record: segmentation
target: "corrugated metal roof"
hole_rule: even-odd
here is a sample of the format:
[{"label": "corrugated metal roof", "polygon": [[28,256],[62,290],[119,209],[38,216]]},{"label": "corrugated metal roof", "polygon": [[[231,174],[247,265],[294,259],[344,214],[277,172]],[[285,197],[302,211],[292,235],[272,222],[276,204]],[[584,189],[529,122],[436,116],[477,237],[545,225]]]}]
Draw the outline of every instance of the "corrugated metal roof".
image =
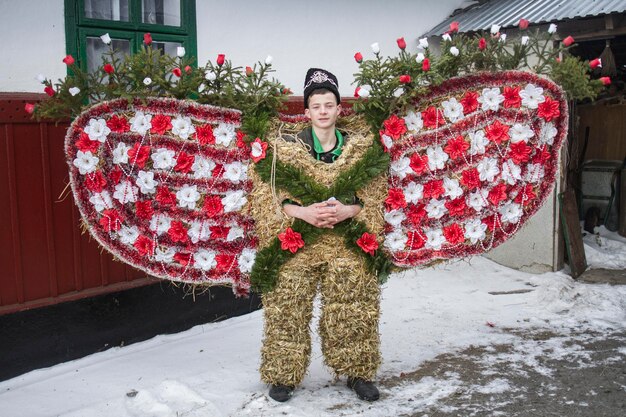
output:
[{"label": "corrugated metal roof", "polygon": [[626,0],[494,0],[479,4],[475,4],[447,19],[423,35],[428,36],[440,35],[447,31],[451,22],[460,21],[460,31],[465,32],[489,29],[492,24],[499,24],[504,28],[518,25],[520,18],[528,19],[531,24],[555,22],[568,19],[617,13],[626,11]]}]

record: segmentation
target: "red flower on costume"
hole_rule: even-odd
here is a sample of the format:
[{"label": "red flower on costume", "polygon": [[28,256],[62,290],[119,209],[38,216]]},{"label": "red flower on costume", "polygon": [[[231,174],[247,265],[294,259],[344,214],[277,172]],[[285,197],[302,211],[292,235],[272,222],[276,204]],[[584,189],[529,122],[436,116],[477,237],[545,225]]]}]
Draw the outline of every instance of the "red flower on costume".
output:
[{"label": "red flower on costume", "polygon": [[388,195],[385,201],[386,206],[390,209],[397,209],[406,207],[407,203],[402,189],[396,188],[389,188]]},{"label": "red flower on costume", "polygon": [[153,239],[143,235],[140,235],[135,241],[133,246],[137,249],[138,253],[142,256],[150,256],[154,254],[155,247],[156,245]]},{"label": "red flower on costume", "polygon": [[218,66],[222,66],[224,64],[225,60],[225,55],[223,54],[218,54],[216,61],[216,62]]},{"label": "red flower on costume", "polygon": [[468,91],[460,101],[463,106],[463,111],[465,115],[476,111],[479,105],[478,99],[479,95],[477,92]]},{"label": "red flower on costume", "polygon": [[449,140],[444,150],[452,159],[456,159],[462,157],[470,146],[470,144],[464,140],[464,136],[459,135],[454,138]]},{"label": "red flower on costume", "polygon": [[136,143],[132,148],[128,150],[129,163],[135,165],[140,168],[144,168],[145,164],[148,159],[150,155],[150,146],[146,145],[144,146],[140,146],[140,143]]},{"label": "red flower on costume", "polygon": [[518,165],[523,162],[527,162],[530,158],[531,150],[532,152],[532,147],[528,146],[523,140],[519,142],[510,144],[508,154],[511,159]]},{"label": "red flower on costume", "polygon": [[428,155],[419,155],[418,153],[414,153],[410,158],[410,167],[416,174],[420,174],[427,171],[428,167]]},{"label": "red flower on costume", "polygon": [[487,46],[487,42],[485,38],[484,37],[480,39],[478,45],[479,50],[483,51],[482,50],[486,49]]},{"label": "red flower on costume", "polygon": [[174,256],[174,260],[176,260],[181,266],[193,265],[193,260],[192,255],[191,253],[187,253],[177,252]]},{"label": "red flower on costume", "polygon": [[390,118],[384,121],[383,124],[385,128],[384,134],[390,137],[395,140],[399,139],[407,130],[406,125],[404,119],[400,118],[394,114]]},{"label": "red flower on costume", "polygon": [[175,193],[171,192],[167,186],[157,186],[157,190],[155,198],[160,205],[169,206],[175,206],[177,203],[177,201]]},{"label": "red flower on costume", "polygon": [[445,191],[443,184],[443,180],[432,180],[424,184],[423,193],[423,198],[432,198],[436,199],[440,197]]},{"label": "red flower on costume", "polygon": [[135,201],[135,211],[138,218],[146,220],[151,220],[154,213],[151,200],[144,201]]},{"label": "red flower on costume", "polygon": [[211,226],[209,227],[211,239],[226,239],[231,228],[224,226],[214,225],[216,226]]},{"label": "red flower on costume", "polygon": [[548,150],[547,149],[547,145],[544,145],[543,147],[536,149],[536,151],[532,158],[533,163],[545,164],[546,163],[550,160],[552,156]]},{"label": "red flower on costume", "polygon": [[405,245],[406,246],[407,246],[409,250],[417,250],[421,248],[425,245],[425,240],[419,232],[415,231],[408,231],[407,234],[407,241]]},{"label": "red flower on costume", "polygon": [[100,226],[107,232],[116,231],[120,230],[122,225],[123,219],[122,215],[118,211],[114,209],[107,209],[102,212],[102,216],[99,221]]},{"label": "red flower on costume", "polygon": [[445,124],[445,121],[443,113],[440,109],[438,109],[433,106],[431,106],[421,113],[422,114],[423,126],[426,128],[436,128]]},{"label": "red flower on costume", "polygon": [[117,164],[109,173],[109,177],[114,185],[118,185],[120,181],[123,174],[123,173]]},{"label": "red flower on costume", "polygon": [[296,253],[300,248],[304,247],[305,244],[302,238],[300,233],[296,232],[290,227],[283,232],[278,234],[278,238],[281,243],[281,250],[288,250],[292,253]]},{"label": "red flower on costume", "polygon": [[172,70],[172,74],[176,76],[177,77],[181,77],[182,73],[181,69],[177,67],[173,69]]},{"label": "red flower on costume", "polygon": [[216,264],[215,269],[216,273],[225,274],[229,272],[237,266],[237,261],[234,255],[225,254],[221,253],[216,255],[215,258]]},{"label": "red flower on costume", "polygon": [[213,132],[212,126],[208,124],[201,126],[197,126],[195,134],[198,141],[201,145],[214,144],[215,142],[215,138]]},{"label": "red flower on costume", "polygon": [[363,57],[361,53],[360,52],[356,52],[358,53],[355,53],[354,58],[357,63],[361,63],[363,61]]},{"label": "red flower on costume", "polygon": [[46,86],[44,89],[44,91],[47,95],[51,97],[55,95],[55,90],[50,86]]},{"label": "red flower on costume", "polygon": [[145,33],[143,39],[144,39],[143,41],[145,45],[151,45],[153,41],[150,33]]},{"label": "red flower on costume", "polygon": [[464,197],[460,197],[449,201],[444,204],[448,211],[451,216],[459,216],[463,214],[467,208]]},{"label": "red flower on costume", "polygon": [[551,99],[549,96],[546,96],[544,102],[538,104],[538,116],[549,122],[550,121],[560,116],[560,105],[559,101]]},{"label": "red flower on costume", "polygon": [[421,224],[422,220],[426,217],[427,213],[425,209],[425,204],[420,204],[418,205],[411,205],[407,214],[406,214],[408,219],[413,226],[417,227]]},{"label": "red flower on costume", "polygon": [[503,95],[505,99],[502,105],[506,108],[519,108],[521,105],[521,97],[519,96],[520,88],[519,86],[515,87],[505,86],[504,88]]},{"label": "red flower on costume", "polygon": [[522,200],[524,201],[523,203],[525,206],[531,204],[536,197],[537,197],[534,191],[533,184],[526,184],[526,186],[522,188],[514,199],[515,203],[522,204]]},{"label": "red flower on costume", "polygon": [[188,173],[191,169],[193,164],[196,156],[185,153],[181,151],[177,158],[177,162],[174,168],[175,172]]},{"label": "red flower on costume", "polygon": [[110,64],[108,63],[103,66],[104,73],[105,71],[107,74],[111,74],[115,71],[113,66]]},{"label": "red flower on costume", "polygon": [[168,231],[168,235],[173,242],[179,242],[183,243],[187,242],[189,238],[187,232],[187,230],[182,222],[182,221],[175,220],[171,222],[170,227]]},{"label": "red flower on costume", "polygon": [[379,245],[376,239],[376,235],[365,232],[356,241],[357,245],[365,252],[373,256],[376,250],[378,249]]},{"label": "red flower on costume", "polygon": [[510,128],[507,125],[503,124],[498,120],[497,120],[485,128],[485,134],[488,139],[493,142],[500,144],[505,141],[509,140],[509,136],[508,132]]},{"label": "red flower on costume", "polygon": [[422,69],[425,73],[426,72],[430,70],[430,62],[429,58],[425,58],[422,62]]},{"label": "red flower on costume", "polygon": [[246,144],[245,138],[247,137],[243,131],[236,131],[236,146],[241,149],[245,148]]},{"label": "red flower on costume", "polygon": [[507,199],[506,184],[500,183],[491,189],[488,194],[488,201],[495,206],[497,206],[499,202]]},{"label": "red flower on costume", "polygon": [[400,75],[399,79],[400,83],[405,84],[407,84],[411,82],[411,78],[410,75]]},{"label": "red flower on costume", "polygon": [[100,170],[96,171],[85,175],[85,187],[89,190],[95,193],[99,193],[103,191],[107,184],[107,182]]},{"label": "red flower on costume", "polygon": [[257,137],[251,144],[250,149],[251,147],[250,155],[251,159],[256,163],[263,159],[265,159],[266,155],[266,151],[269,143],[259,140],[261,139]]},{"label": "red flower on costume", "polygon": [[443,234],[446,239],[449,243],[453,245],[463,243],[465,239],[464,232],[460,225],[456,223],[454,223],[451,225],[443,228]]},{"label": "red flower on costume", "polygon": [[68,55],[61,61],[63,62],[67,65],[69,66],[75,63],[75,62],[74,58],[70,55]]},{"label": "red flower on costume", "polygon": [[470,190],[480,187],[481,183],[479,176],[478,170],[475,168],[471,168],[462,172],[462,177],[460,183],[466,187]]},{"label": "red flower on costume", "polygon": [[154,115],[151,121],[151,132],[156,134],[163,135],[165,134],[165,132],[172,129],[171,117],[166,115],[160,114],[156,114],[158,115]]},{"label": "red flower on costume", "polygon": [[402,50],[405,50],[407,45],[405,39],[402,37],[397,39],[397,43],[398,47]]},{"label": "red flower on costume", "polygon": [[220,178],[224,172],[224,169],[222,165],[220,164],[216,164],[216,165],[212,171],[212,176],[217,179],[218,178]]},{"label": "red flower on costume", "polygon": [[106,121],[106,124],[112,132],[121,133],[126,132],[130,130],[130,126],[127,119],[123,116],[113,115],[110,119]]},{"label": "red flower on costume", "polygon": [[94,155],[98,150],[101,143],[96,140],[91,140],[86,133],[82,132],[80,135],[79,140],[75,142],[75,146],[80,150],[84,152],[90,151]]},{"label": "red flower on costume", "polygon": [[209,196],[204,199],[204,201],[202,209],[206,214],[208,218],[215,217],[223,213],[223,208],[224,210],[223,204],[219,196]]},{"label": "red flower on costume", "polygon": [[497,213],[492,215],[485,218],[481,219],[481,222],[487,225],[488,229],[493,232],[494,229],[499,225],[501,225],[501,222],[499,214],[498,215]]}]

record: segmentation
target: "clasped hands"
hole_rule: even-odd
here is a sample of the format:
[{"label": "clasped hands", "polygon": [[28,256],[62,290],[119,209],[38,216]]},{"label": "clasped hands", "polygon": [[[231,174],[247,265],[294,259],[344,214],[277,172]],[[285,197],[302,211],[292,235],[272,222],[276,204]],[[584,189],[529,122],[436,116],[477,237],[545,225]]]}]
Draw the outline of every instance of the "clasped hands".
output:
[{"label": "clasped hands", "polygon": [[361,206],[357,204],[353,205],[346,205],[332,197],[326,201],[314,203],[308,206],[301,206],[293,204],[286,204],[282,209],[288,216],[300,219],[318,228],[328,228],[332,229],[335,225],[349,218],[355,217],[361,210]]}]

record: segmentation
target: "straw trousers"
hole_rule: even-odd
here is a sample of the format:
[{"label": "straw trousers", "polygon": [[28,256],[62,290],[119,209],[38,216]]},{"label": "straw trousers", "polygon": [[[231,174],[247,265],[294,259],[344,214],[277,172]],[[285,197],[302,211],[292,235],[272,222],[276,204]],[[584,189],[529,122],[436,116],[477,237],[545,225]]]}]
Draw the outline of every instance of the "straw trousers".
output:
[{"label": "straw trousers", "polygon": [[380,314],[379,303],[380,292],[377,277],[366,270],[362,257],[344,246],[343,238],[330,232],[323,235],[313,244],[303,248],[281,268],[276,287],[262,296],[264,309],[264,337],[261,355],[261,378],[265,383],[295,386],[302,381],[310,360],[311,346],[310,324],[312,317],[314,297],[319,289],[321,296],[321,313],[319,325],[319,332],[325,364],[337,374],[373,380],[380,362],[378,323]]}]

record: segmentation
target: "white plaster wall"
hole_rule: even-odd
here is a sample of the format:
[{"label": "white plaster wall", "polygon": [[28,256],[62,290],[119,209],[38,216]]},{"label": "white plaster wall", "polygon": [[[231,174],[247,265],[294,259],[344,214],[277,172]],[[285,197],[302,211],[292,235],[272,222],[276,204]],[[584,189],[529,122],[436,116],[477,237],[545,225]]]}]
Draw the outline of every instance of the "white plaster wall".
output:
[{"label": "white plaster wall", "polygon": [[64,0],[0,0],[0,54],[2,61],[0,68],[0,92],[43,92],[41,85],[35,78],[40,73],[54,80],[65,77],[66,73],[66,67],[62,60],[66,53],[65,37]]}]

